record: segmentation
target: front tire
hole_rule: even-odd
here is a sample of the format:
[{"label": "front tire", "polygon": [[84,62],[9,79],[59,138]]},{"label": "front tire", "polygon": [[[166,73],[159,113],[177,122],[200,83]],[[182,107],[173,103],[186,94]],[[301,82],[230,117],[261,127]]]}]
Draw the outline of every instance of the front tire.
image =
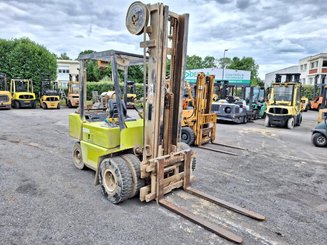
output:
[{"label": "front tire", "polygon": [[312,143],[317,147],[323,147],[327,146],[327,139],[323,134],[319,133],[314,133],[312,136]]},{"label": "front tire", "polygon": [[14,107],[17,109],[20,109],[20,102],[19,101],[15,101],[14,103]]},{"label": "front tire", "polygon": [[293,118],[289,118],[287,122],[287,128],[289,129],[293,129],[295,124],[294,122],[294,118],[292,117]]},{"label": "front tire", "polygon": [[194,143],[195,137],[194,131],[189,127],[183,127],[182,129],[181,136],[181,140],[182,142],[187,144],[188,145],[192,145]]},{"label": "front tire", "polygon": [[101,161],[98,173],[99,175],[99,180],[101,187],[102,192],[108,199],[111,203],[117,204],[126,200],[129,198],[133,190],[133,181],[132,174],[127,164],[121,157],[117,156],[118,157],[106,158]]},{"label": "front tire", "polygon": [[133,154],[125,154],[120,157],[127,163],[127,164],[132,174],[133,184],[133,188],[129,198],[132,198],[139,193],[141,186],[142,188],[145,184],[145,182],[144,180],[140,178],[141,174],[141,162],[138,157],[137,157]]},{"label": "front tire", "polygon": [[42,107],[43,109],[47,109],[47,106],[45,102],[43,102]]},{"label": "front tire", "polygon": [[269,117],[267,114],[265,117],[265,122],[264,123],[266,127],[270,127],[271,126],[270,123]]},{"label": "front tire", "polygon": [[245,124],[249,121],[248,120],[247,116],[244,116],[242,119],[242,123]]},{"label": "front tire", "polygon": [[79,142],[76,142],[73,147],[72,158],[73,156],[73,162],[76,168],[80,169],[81,170],[85,169],[85,164],[83,162],[82,156],[82,152],[81,147]]},{"label": "front tire", "polygon": [[302,116],[300,113],[298,117],[297,116],[297,121],[296,126],[300,126],[302,122]]}]

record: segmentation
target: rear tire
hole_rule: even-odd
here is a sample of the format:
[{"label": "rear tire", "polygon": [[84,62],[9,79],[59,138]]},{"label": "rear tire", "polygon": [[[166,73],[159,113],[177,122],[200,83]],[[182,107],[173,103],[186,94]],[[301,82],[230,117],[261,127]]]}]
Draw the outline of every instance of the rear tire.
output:
[{"label": "rear tire", "polygon": [[271,126],[270,122],[269,117],[267,114],[265,117],[265,122],[264,123],[266,127],[270,127]]},{"label": "rear tire", "polygon": [[45,102],[42,103],[42,108],[45,109],[47,109],[47,106]]},{"label": "rear tire", "polygon": [[244,116],[242,119],[242,123],[245,124],[249,121],[248,120],[247,116]]},{"label": "rear tire", "polygon": [[72,108],[72,105],[69,99],[67,104],[68,108]]},{"label": "rear tire", "polygon": [[313,144],[317,147],[323,147],[327,146],[327,139],[323,134],[319,133],[315,133],[313,134],[311,139]]},{"label": "rear tire", "polygon": [[20,102],[19,101],[15,101],[14,103],[14,107],[17,109],[20,109]]},{"label": "rear tire", "polygon": [[296,126],[300,126],[302,122],[302,116],[300,113],[298,117],[297,116],[297,121]]},{"label": "rear tire", "polygon": [[58,109],[60,109],[60,103],[58,103],[57,108]]},{"label": "rear tire", "polygon": [[192,145],[194,143],[195,137],[194,131],[189,127],[182,127],[181,137],[181,141],[186,144],[188,145]]},{"label": "rear tire", "polygon": [[81,147],[79,142],[76,142],[73,147],[72,158],[73,156],[73,162],[76,168],[80,169],[81,170],[85,169],[85,164],[83,163],[82,152]]},{"label": "rear tire", "polygon": [[141,174],[141,161],[133,154],[125,154],[120,157],[125,161],[129,168],[132,174],[133,182],[133,188],[129,198],[132,198],[139,193],[141,186],[142,188],[145,184],[145,182],[144,180],[140,178]]},{"label": "rear tire", "polygon": [[287,128],[289,129],[293,129],[295,124],[294,122],[294,118],[292,117],[293,118],[289,118],[287,121]]},{"label": "rear tire", "polygon": [[127,164],[121,157],[117,156],[118,157],[106,158],[101,161],[98,173],[99,175],[99,181],[101,185],[102,192],[108,199],[111,203],[117,204],[124,201],[128,199],[131,194],[133,190],[133,181],[132,174]]}]

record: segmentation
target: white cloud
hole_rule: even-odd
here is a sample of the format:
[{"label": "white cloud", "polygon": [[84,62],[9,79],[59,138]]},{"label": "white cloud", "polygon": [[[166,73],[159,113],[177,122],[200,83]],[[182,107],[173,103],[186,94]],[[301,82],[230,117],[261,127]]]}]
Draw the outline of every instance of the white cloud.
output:
[{"label": "white cloud", "polygon": [[[299,58],[321,52],[326,52],[327,30],[327,5],[324,0],[299,0],[294,2],[279,0],[185,0],[178,1],[168,0],[164,2],[176,13],[190,13],[190,23],[188,53],[203,56],[211,55],[217,58],[222,57],[224,48],[230,50],[225,54],[229,57],[244,56],[253,57],[260,66],[259,72],[261,77],[267,72],[290,65],[297,64]],[[0,38],[28,37],[45,46],[51,51],[56,53],[67,52],[70,57],[76,58],[79,52],[88,49],[99,50],[116,49],[132,52],[143,53],[139,47],[140,37],[130,35],[125,27],[125,14],[132,1],[120,0],[101,1],[97,0],[78,0],[74,1],[58,0],[32,0],[28,1],[20,0],[0,1],[0,8],[3,14],[0,15]],[[146,2],[157,3],[157,0]]]}]

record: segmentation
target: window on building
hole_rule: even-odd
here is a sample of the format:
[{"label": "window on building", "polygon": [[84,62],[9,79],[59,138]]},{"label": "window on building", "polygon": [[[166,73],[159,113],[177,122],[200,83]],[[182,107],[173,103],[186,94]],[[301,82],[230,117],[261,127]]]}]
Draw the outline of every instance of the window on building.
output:
[{"label": "window on building", "polygon": [[313,79],[311,78],[309,80],[311,85],[312,83],[313,85]]},{"label": "window on building", "polygon": [[305,84],[306,83],[306,79],[304,77],[302,80],[302,84]]},{"label": "window on building", "polygon": [[62,70],[60,69],[59,68],[58,73],[62,73]]},{"label": "window on building", "polygon": [[327,60],[323,60],[323,64],[322,65],[323,67],[327,67]]},{"label": "window on building", "polygon": [[303,71],[303,65],[301,65],[300,68],[301,71]]},{"label": "window on building", "polygon": [[314,68],[314,62],[311,62],[311,67],[310,65],[311,69]]},{"label": "window on building", "polygon": [[307,70],[307,64],[304,65],[304,70]]},{"label": "window on building", "polygon": [[69,70],[67,68],[66,73],[69,73]]},{"label": "window on building", "polygon": [[318,61],[315,62],[315,66],[317,69],[318,65]]}]

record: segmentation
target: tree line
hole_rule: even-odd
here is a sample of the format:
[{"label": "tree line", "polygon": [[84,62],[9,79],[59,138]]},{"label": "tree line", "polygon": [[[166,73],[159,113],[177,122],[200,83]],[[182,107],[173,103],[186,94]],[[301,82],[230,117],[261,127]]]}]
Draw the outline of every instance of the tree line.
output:
[{"label": "tree line", "polygon": [[[26,38],[8,40],[0,39],[0,72],[3,72],[7,74],[8,79],[20,77],[33,80],[36,94],[40,89],[40,83],[43,77],[49,76],[55,81],[57,74],[57,64],[56,59],[70,59],[66,52],[59,55],[52,53],[45,47],[27,38]],[[186,69],[197,69],[214,67],[231,69],[246,70],[251,71],[251,85],[261,85],[263,84],[258,75],[258,65],[252,57],[237,57],[229,58],[227,57],[218,59],[212,56],[201,57],[196,55],[188,55],[187,60]],[[111,80],[111,65],[104,69],[98,67],[97,61],[90,60],[86,63],[87,79],[89,81]],[[129,79],[130,79],[138,83],[143,83],[143,65],[131,66],[128,70]],[[92,50],[86,50],[79,53],[79,55],[95,52]],[[119,72],[120,79],[123,80],[123,72]],[[169,67],[169,63],[168,61],[167,67]]]}]

